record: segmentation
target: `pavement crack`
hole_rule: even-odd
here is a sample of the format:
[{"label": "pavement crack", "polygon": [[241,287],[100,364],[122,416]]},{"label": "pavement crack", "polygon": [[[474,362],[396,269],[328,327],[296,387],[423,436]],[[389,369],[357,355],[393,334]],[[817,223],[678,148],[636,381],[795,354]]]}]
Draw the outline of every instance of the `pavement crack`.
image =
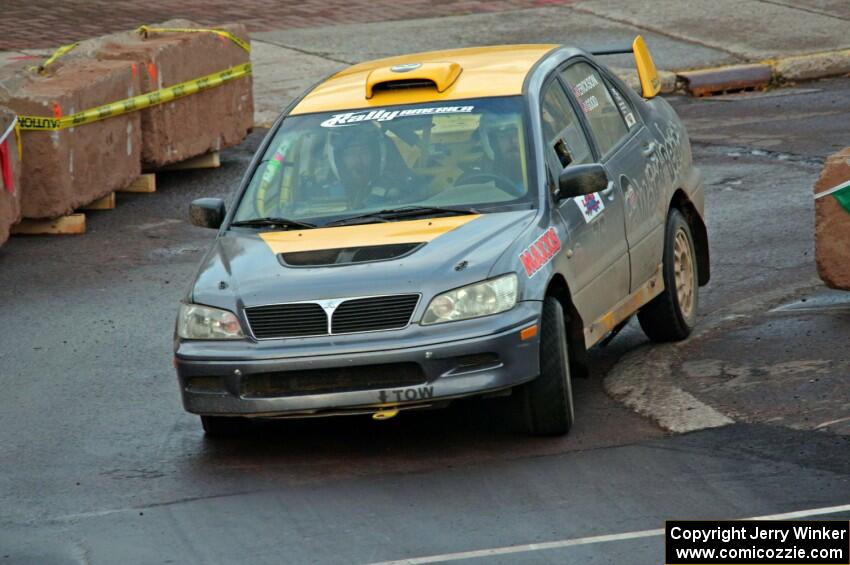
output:
[{"label": "pavement crack", "polygon": [[810,165],[814,167],[822,167],[825,161],[824,158],[780,151],[774,151],[760,147],[739,145],[730,145],[697,139],[690,140],[692,146],[723,150],[730,156],[737,157],[762,158],[781,161],[790,163]]},{"label": "pavement crack", "polygon": [[355,61],[348,61],[332,57],[325,53],[311,51],[289,45],[266,40],[252,38],[252,42],[259,43],[263,43],[277,47],[294,51],[306,55],[318,57],[330,61],[342,64],[349,65],[355,64]]},{"label": "pavement crack", "polygon": [[187,497],[144,505],[93,511],[59,516],[47,519],[44,523],[60,523],[71,522],[82,519],[93,518],[131,512],[136,512],[158,508],[178,505],[188,503],[207,500],[224,499],[248,495],[260,494],[266,492],[271,492],[267,489],[254,489],[236,492]]},{"label": "pavement crack", "polygon": [[850,21],[850,18],[838,14],[830,13],[811,8],[798,5],[789,4],[775,0],[756,0],[760,2],[773,5],[817,15],[829,17],[843,20]]},{"label": "pavement crack", "polygon": [[713,45],[687,37],[675,35],[664,29],[637,23],[623,18],[614,18],[607,14],[597,12],[591,9],[571,5],[564,8],[596,17],[631,27],[645,30],[653,33],[657,35],[709,49],[721,52],[742,61],[748,61],[746,56],[728,49],[721,46]]}]

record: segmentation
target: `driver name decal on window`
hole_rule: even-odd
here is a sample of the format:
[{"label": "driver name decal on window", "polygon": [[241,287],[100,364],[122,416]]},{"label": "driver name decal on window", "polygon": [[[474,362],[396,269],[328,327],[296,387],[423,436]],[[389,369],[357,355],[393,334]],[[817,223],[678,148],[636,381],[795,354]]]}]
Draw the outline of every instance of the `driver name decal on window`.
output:
[{"label": "driver name decal on window", "polygon": [[336,127],[342,127],[366,121],[377,121],[381,122],[393,120],[399,117],[404,117],[453,113],[469,113],[474,110],[474,106],[447,106],[445,107],[417,108],[402,110],[376,110],[356,112],[348,112],[340,114],[336,114],[321,123],[321,127],[329,128]]},{"label": "driver name decal on window", "polygon": [[596,95],[591,95],[585,98],[585,96],[593,89],[599,85],[599,83],[595,75],[591,74],[572,87],[573,92],[578,99],[583,112],[586,114],[600,106]]},{"label": "driver name decal on window", "polygon": [[527,276],[531,278],[544,266],[551,261],[561,248],[561,242],[554,228],[550,228],[524,250],[519,257]]}]

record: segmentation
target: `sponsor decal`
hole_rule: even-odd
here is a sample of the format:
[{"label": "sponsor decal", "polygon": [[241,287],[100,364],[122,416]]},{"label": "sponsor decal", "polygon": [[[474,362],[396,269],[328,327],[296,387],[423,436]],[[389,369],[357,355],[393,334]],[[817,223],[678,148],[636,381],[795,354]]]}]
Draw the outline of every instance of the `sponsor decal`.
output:
[{"label": "sponsor decal", "polygon": [[561,242],[554,228],[549,228],[546,232],[539,237],[521,253],[519,257],[527,276],[531,278],[557,254],[561,248]]},{"label": "sponsor decal", "polygon": [[590,223],[594,219],[604,210],[604,205],[597,193],[592,193],[572,199],[575,201],[582,213],[586,223]]},{"label": "sponsor decal", "polygon": [[387,391],[383,390],[379,392],[378,397],[381,403],[391,402],[414,401],[433,398],[434,394],[434,386],[423,386],[403,389],[396,389]]},{"label": "sponsor decal", "polygon": [[633,185],[637,195],[637,205],[633,210],[639,220],[648,219],[659,213],[663,194],[673,185],[678,183],[685,155],[681,132],[677,123],[671,122],[662,127],[658,124],[652,124],[659,136],[654,136],[656,141],[659,145],[654,159],[646,159],[643,174],[629,179]]},{"label": "sponsor decal", "polygon": [[630,214],[634,211],[637,206],[637,195],[634,189],[630,185],[625,193],[625,199],[627,206],[627,208]]},{"label": "sponsor decal", "polygon": [[636,124],[636,120],[631,110],[622,96],[616,88],[611,88],[611,93],[620,111],[624,118],[626,125],[630,129]]},{"label": "sponsor decal", "polygon": [[336,114],[321,123],[321,127],[329,128],[334,127],[343,127],[366,121],[376,121],[380,122],[393,120],[397,118],[426,115],[443,114],[469,113],[473,111],[474,106],[443,106],[445,107],[415,108],[404,110],[377,110],[354,112],[348,112],[340,114]]}]

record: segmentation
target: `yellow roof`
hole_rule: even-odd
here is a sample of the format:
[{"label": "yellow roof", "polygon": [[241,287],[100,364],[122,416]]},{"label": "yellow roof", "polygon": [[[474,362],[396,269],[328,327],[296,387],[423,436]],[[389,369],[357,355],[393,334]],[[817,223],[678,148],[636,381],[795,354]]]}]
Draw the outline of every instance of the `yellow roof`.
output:
[{"label": "yellow roof", "polygon": [[[334,75],[311,91],[296,105],[290,114],[301,114],[373,107],[520,94],[525,77],[532,66],[557,45],[549,44],[480,47],[411,54],[361,63],[350,67]],[[460,74],[443,72],[435,81],[443,90],[432,88],[411,88],[383,91],[367,98],[367,83],[369,83],[368,94],[372,94],[372,83],[379,77],[389,78],[390,68],[398,65],[409,65],[424,71],[429,79],[442,67],[460,65]],[[407,73],[395,71],[392,78],[398,79],[417,78],[417,71]]]}]

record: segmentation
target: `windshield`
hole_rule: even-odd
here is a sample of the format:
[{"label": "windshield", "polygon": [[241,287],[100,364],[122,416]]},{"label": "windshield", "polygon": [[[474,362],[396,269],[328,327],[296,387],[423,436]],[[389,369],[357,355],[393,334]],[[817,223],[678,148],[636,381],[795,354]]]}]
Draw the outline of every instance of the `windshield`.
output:
[{"label": "windshield", "polygon": [[434,207],[473,208],[484,211],[518,205],[528,206],[533,200],[528,188],[525,143],[520,97],[465,100],[340,112],[291,116],[285,119],[255,171],[235,214],[234,221],[273,217],[320,224],[398,207]]}]

